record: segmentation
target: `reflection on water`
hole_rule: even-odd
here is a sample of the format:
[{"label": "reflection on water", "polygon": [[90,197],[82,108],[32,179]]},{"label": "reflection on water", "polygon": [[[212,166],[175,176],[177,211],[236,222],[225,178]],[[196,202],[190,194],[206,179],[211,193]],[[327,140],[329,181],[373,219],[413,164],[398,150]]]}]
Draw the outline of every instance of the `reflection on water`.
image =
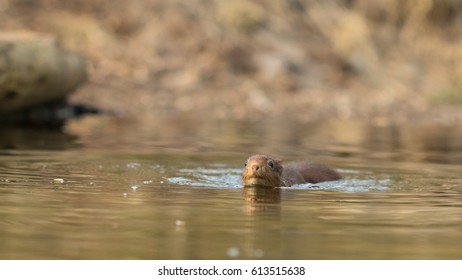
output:
[{"label": "reflection on water", "polygon": [[245,203],[245,213],[250,214],[261,212],[280,212],[281,194],[283,188],[263,187],[246,187],[242,189],[243,191],[243,196]]},{"label": "reflection on water", "polygon": [[[442,128],[388,128],[349,123],[296,127],[281,125],[279,131],[272,130],[274,125],[260,126],[238,123],[205,124],[191,129],[188,123],[171,123],[163,129],[161,125],[147,129],[114,121],[82,130],[77,124],[71,124],[64,133],[46,131],[2,130],[0,140],[0,259],[305,259],[462,259],[462,145],[458,139],[462,129]],[[338,168],[345,178],[339,181],[299,185],[289,188],[241,188],[240,177],[244,160],[252,153],[268,153],[291,159],[308,158],[325,162]],[[184,129],[191,133],[184,137],[179,134]]]}]

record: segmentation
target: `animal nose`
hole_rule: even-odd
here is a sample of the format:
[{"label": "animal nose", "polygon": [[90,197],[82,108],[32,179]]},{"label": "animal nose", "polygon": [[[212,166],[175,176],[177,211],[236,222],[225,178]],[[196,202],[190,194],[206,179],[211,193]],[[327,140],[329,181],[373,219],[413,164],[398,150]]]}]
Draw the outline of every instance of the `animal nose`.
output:
[{"label": "animal nose", "polygon": [[252,167],[252,171],[255,172],[257,172],[258,171],[260,167],[257,165],[253,165]]}]

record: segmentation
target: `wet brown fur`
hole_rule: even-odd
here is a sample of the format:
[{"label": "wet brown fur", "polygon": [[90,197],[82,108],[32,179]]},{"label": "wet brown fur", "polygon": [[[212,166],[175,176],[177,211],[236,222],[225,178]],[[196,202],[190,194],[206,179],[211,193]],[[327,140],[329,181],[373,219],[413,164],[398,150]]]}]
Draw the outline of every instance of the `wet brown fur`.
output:
[{"label": "wet brown fur", "polygon": [[270,187],[291,186],[296,184],[311,183],[316,183],[341,179],[341,176],[333,169],[325,165],[306,161],[292,162],[284,164],[279,160],[273,159],[267,156],[261,155],[254,155],[248,159],[242,176],[242,181],[244,186],[266,186]]}]

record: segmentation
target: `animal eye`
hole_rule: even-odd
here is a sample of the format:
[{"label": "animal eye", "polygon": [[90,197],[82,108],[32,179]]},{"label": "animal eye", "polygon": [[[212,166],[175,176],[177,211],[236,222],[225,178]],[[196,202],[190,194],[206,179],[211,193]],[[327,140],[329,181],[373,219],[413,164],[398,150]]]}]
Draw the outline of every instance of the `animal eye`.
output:
[{"label": "animal eye", "polygon": [[272,161],[268,161],[267,165],[271,168],[274,169],[274,162]]},{"label": "animal eye", "polygon": [[247,161],[244,165],[246,168],[248,164],[247,165]]}]

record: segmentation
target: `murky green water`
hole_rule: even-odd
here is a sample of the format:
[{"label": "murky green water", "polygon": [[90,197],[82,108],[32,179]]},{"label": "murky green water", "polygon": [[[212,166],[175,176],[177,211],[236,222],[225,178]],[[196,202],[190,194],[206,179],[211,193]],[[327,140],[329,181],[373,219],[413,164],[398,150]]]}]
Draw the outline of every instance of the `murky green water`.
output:
[{"label": "murky green water", "polygon": [[[461,129],[448,127],[386,128],[347,123],[338,123],[322,126],[283,127],[283,131],[257,125],[229,123],[213,124],[164,123],[150,128],[134,126],[128,123],[111,122],[104,127],[83,132],[72,126],[65,133],[11,129],[2,129],[0,139],[0,259],[462,259],[462,152]],[[274,189],[240,188],[240,174],[246,157],[255,153],[267,153],[287,159],[306,158],[327,163],[337,168],[345,178],[341,181]]]}]

